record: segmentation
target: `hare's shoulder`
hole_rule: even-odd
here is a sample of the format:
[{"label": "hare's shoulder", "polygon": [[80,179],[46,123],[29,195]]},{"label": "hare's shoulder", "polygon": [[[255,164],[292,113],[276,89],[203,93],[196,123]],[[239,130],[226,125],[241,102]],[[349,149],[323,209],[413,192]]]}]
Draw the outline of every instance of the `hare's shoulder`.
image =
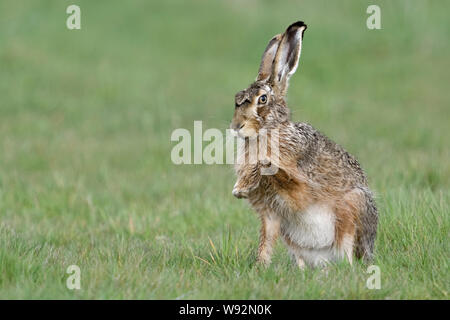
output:
[{"label": "hare's shoulder", "polygon": [[344,179],[348,182],[353,181],[359,184],[367,185],[365,174],[357,159],[343,148],[342,146],[332,140],[308,123],[295,123],[294,125],[297,135],[301,136],[303,143],[302,149],[297,161],[298,168],[307,173],[314,175],[321,173],[328,176],[329,173],[338,178]]}]

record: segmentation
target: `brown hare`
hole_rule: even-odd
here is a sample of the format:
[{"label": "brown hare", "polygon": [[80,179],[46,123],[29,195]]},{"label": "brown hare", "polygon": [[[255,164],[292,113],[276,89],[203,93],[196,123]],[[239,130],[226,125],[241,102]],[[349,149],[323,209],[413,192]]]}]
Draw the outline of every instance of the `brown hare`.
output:
[{"label": "brown hare", "polygon": [[[264,52],[256,80],[246,89],[236,94],[235,101],[235,110],[231,127],[244,141],[244,155],[249,153],[249,141],[264,131],[269,136],[276,134],[278,143],[278,155],[275,160],[269,146],[266,161],[240,161],[236,166],[237,180],[232,193],[238,198],[246,198],[259,215],[262,223],[257,261],[266,265],[271,261],[272,249],[277,238],[280,234],[298,266],[302,268],[306,265],[311,267],[324,266],[331,262],[347,258],[351,265],[353,255],[368,261],[372,260],[378,219],[377,209],[365,175],[357,160],[342,148],[308,124],[291,122],[285,98],[290,76],[297,70],[302,46],[303,34],[307,27],[301,20],[289,26],[285,32],[272,38]],[[262,169],[269,165],[278,168],[274,174],[262,174]]]}]

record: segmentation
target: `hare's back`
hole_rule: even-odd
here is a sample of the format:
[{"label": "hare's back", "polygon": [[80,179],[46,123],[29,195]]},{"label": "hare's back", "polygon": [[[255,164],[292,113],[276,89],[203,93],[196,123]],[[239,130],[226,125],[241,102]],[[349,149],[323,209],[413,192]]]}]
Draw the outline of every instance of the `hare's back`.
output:
[{"label": "hare's back", "polygon": [[297,163],[299,169],[316,182],[321,183],[332,184],[336,186],[345,186],[346,188],[352,188],[358,186],[367,186],[367,180],[365,174],[358,161],[340,145],[336,143],[307,123],[295,123],[297,134],[302,136],[303,145]]}]

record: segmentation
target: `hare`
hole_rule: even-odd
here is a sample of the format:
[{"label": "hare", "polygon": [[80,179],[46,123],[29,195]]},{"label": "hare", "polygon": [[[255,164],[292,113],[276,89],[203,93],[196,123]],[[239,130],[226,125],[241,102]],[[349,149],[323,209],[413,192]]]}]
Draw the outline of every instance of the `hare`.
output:
[{"label": "hare", "polygon": [[[280,234],[295,262],[300,268],[309,267],[322,267],[331,262],[346,259],[352,264],[353,255],[366,261],[372,260],[378,219],[377,209],[365,175],[357,160],[340,146],[306,123],[295,123],[290,120],[290,112],[286,105],[285,97],[289,79],[297,69],[302,47],[303,34],[307,27],[301,20],[290,25],[283,34],[279,34],[271,39],[263,54],[256,81],[235,96],[235,109],[231,127],[237,135],[245,141],[243,155],[249,155],[249,140],[259,136],[264,129],[268,136],[277,135],[279,157],[274,157],[274,152],[269,151],[265,161],[241,161],[235,166],[237,180],[232,193],[236,198],[246,198],[259,215],[261,222],[260,240],[258,252],[258,262],[266,265],[270,264],[273,246]],[[262,174],[262,170],[269,165],[277,168],[275,174]]]}]

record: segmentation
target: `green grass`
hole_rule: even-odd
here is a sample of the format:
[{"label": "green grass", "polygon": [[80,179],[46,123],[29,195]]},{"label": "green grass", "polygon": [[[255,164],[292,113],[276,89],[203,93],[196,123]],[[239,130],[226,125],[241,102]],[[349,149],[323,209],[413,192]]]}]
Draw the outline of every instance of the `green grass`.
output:
[{"label": "green grass", "polygon": [[[448,299],[449,288],[450,116],[449,3],[445,1],[279,1],[177,1],[6,1],[0,4],[0,298],[108,299],[112,298],[165,299],[324,299]],[[193,129],[193,120],[203,120],[204,128],[227,128],[232,116],[234,94],[254,80],[263,49],[270,38],[298,18],[308,23],[300,67],[290,82],[289,103],[296,121],[308,121],[356,156],[368,173],[371,187],[376,191],[380,215],[375,264],[381,268],[381,290],[366,289],[366,265],[332,264],[327,273],[316,270],[298,271],[290,262],[285,248],[279,243],[271,267],[262,270],[254,266],[260,221],[245,202],[232,198],[231,191],[235,178],[230,165],[173,165],[170,160],[171,132],[176,128]],[[69,32],[65,26],[67,5],[79,3],[82,13],[82,30]],[[368,30],[365,25],[367,5],[379,3],[382,13],[382,30]],[[81,267],[81,291],[66,289],[67,267],[73,263]]]}]

